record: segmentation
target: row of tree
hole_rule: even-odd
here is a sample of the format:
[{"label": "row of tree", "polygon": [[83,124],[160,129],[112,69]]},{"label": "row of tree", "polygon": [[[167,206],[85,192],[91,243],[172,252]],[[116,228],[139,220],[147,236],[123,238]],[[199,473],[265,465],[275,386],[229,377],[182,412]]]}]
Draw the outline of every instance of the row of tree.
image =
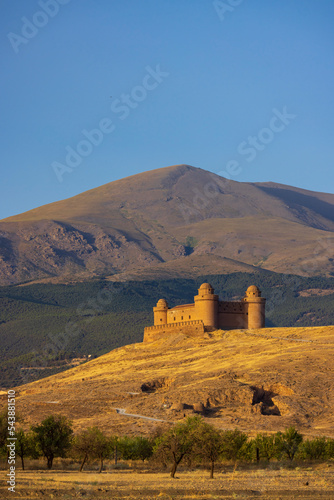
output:
[{"label": "row of tree", "polygon": [[255,438],[251,439],[244,433],[237,429],[230,431],[222,431],[207,423],[201,417],[195,416],[175,425],[162,435],[157,437],[154,442],[153,451],[164,463],[172,462],[171,477],[174,477],[177,467],[184,458],[190,461],[210,463],[210,477],[213,478],[215,464],[220,461],[234,461],[241,460],[250,462],[255,460],[258,462],[262,459],[269,461],[274,458],[278,460],[287,459],[291,461],[296,457],[300,459],[334,459],[334,440],[323,437],[304,441],[303,436],[293,426],[281,432],[271,435],[258,434]]},{"label": "row of tree", "polygon": [[[210,477],[213,479],[215,464],[222,461],[249,461],[293,459],[334,459],[334,439],[322,437],[304,440],[302,435],[293,426],[283,432],[268,435],[260,434],[251,439],[240,430],[222,431],[207,423],[199,416],[190,417],[151,437],[108,436],[96,427],[89,428],[74,436],[71,422],[63,416],[51,415],[27,432],[20,429],[16,431],[16,453],[20,458],[24,470],[24,457],[37,458],[41,456],[45,457],[48,469],[52,468],[54,458],[70,456],[81,461],[80,472],[88,460],[100,460],[99,473],[103,468],[103,460],[114,458],[116,463],[118,458],[126,460],[146,460],[152,458],[165,466],[171,464],[171,477],[175,476],[177,468],[182,461],[189,463],[210,463]],[[7,414],[3,412],[0,416],[0,450],[6,454],[8,433],[7,424]]]}]

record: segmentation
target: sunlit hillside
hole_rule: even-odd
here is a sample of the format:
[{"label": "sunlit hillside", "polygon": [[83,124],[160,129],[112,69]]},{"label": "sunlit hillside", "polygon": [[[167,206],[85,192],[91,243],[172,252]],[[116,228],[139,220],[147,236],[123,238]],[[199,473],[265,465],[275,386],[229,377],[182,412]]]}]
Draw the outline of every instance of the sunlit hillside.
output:
[{"label": "sunlit hillside", "polygon": [[293,424],[306,435],[331,435],[334,421],[334,367],[332,361],[334,345],[334,326],[303,328],[270,328],[259,330],[218,331],[201,339],[192,339],[177,334],[162,340],[147,344],[139,343],[118,348],[103,356],[60,374],[17,388],[17,409],[24,417],[26,426],[40,421],[51,413],[60,413],[72,419],[75,430],[95,425],[109,432],[134,434],[150,432],[163,421],[172,422],[198,411],[213,424],[224,429],[237,427],[247,431],[277,431]]}]

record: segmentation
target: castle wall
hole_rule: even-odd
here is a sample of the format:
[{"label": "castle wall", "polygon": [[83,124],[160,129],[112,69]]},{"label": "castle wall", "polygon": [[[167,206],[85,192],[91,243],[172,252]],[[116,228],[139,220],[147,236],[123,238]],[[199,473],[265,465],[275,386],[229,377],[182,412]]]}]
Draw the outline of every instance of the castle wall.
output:
[{"label": "castle wall", "polygon": [[244,315],[246,314],[230,313],[222,313],[224,314],[219,314],[218,322],[218,328],[221,329],[243,329],[248,328],[247,321],[247,316]]},{"label": "castle wall", "polygon": [[173,324],[188,321],[192,321],[200,319],[193,304],[188,304],[190,305],[178,306],[167,311],[167,324]]},{"label": "castle wall", "polygon": [[248,320],[245,308],[244,303],[240,302],[219,301],[218,320],[218,328],[223,329],[239,329],[248,328]]},{"label": "castle wall", "polygon": [[148,327],[144,328],[144,342],[149,342],[157,340],[161,338],[165,338],[169,335],[173,333],[181,333],[190,337],[202,337],[205,331],[203,321],[199,320],[193,320],[195,321],[178,322],[171,324],[160,325]]}]

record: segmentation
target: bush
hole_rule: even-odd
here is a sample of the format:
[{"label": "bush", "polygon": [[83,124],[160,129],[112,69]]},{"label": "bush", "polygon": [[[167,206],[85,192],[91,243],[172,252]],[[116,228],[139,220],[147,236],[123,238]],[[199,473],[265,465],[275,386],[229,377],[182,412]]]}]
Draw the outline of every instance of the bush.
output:
[{"label": "bush", "polygon": [[314,460],[321,459],[325,459],[327,456],[327,441],[325,437],[319,437],[321,438],[316,438],[312,440],[308,439],[301,444],[298,454],[301,458],[306,459]]},{"label": "bush", "polygon": [[125,460],[140,460],[144,461],[152,456],[153,452],[153,442],[149,439],[141,436],[131,437],[126,436],[119,439],[117,443],[117,446],[121,456]]},{"label": "bush", "polygon": [[222,436],[223,441],[222,446],[221,455],[224,459],[229,460],[236,460],[242,458],[243,452],[243,448],[248,438],[246,434],[236,428],[234,431],[223,431]]},{"label": "bush", "polygon": [[253,441],[253,445],[258,454],[257,457],[259,459],[263,458],[269,462],[273,458],[277,458],[280,456],[281,448],[281,444],[282,444],[280,436],[276,434],[274,435],[268,435],[258,434]]},{"label": "bush", "polygon": [[303,440],[303,436],[293,427],[289,427],[291,428],[286,429],[284,433],[279,432],[276,434],[278,450],[280,451],[281,455],[286,456],[292,461],[294,458]]}]

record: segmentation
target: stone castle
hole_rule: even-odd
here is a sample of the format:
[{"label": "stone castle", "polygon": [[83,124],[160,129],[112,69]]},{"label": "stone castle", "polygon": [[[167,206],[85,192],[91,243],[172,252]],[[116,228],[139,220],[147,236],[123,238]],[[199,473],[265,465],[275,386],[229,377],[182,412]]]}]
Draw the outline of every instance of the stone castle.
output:
[{"label": "stone castle", "polygon": [[214,291],[213,287],[208,283],[203,283],[198,290],[198,294],[194,298],[194,303],[181,305],[169,308],[165,299],[160,299],[157,304],[153,309],[154,315],[154,326],[144,328],[144,342],[148,342],[156,340],[163,337],[166,338],[170,334],[174,332],[184,333],[189,336],[202,336],[205,332],[212,331],[219,329],[252,329],[265,327],[265,298],[261,298],[261,293],[258,287],[254,285],[248,287],[244,298],[240,301],[221,301]]}]

